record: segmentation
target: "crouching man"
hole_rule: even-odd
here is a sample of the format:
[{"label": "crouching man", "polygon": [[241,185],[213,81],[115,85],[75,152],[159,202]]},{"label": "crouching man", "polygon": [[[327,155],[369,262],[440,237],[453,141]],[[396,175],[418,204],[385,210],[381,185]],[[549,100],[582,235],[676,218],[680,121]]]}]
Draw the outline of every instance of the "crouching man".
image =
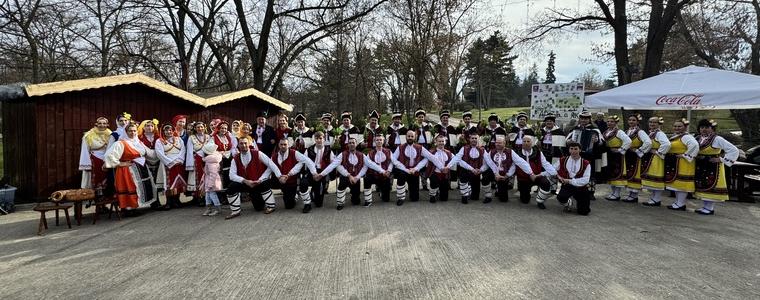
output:
[{"label": "crouching man", "polygon": [[564,157],[560,160],[558,168],[558,179],[562,185],[557,196],[558,201],[565,205],[565,211],[570,211],[572,206],[571,196],[577,202],[577,213],[581,215],[588,215],[590,212],[590,201],[588,189],[589,180],[590,180],[591,169],[589,161],[584,159],[580,155],[580,144],[576,142],[569,142],[567,146],[570,156]]},{"label": "crouching man", "polygon": [[556,169],[547,160],[539,149],[534,146],[535,137],[527,135],[522,138],[521,149],[516,150],[518,156],[527,161],[532,171],[536,176],[532,177],[527,173],[521,170],[517,171],[518,188],[520,195],[520,201],[524,204],[530,203],[531,191],[533,186],[538,186],[538,193],[536,197],[536,201],[538,208],[545,209],[544,201],[551,196],[551,183],[548,176],[556,176]]},{"label": "crouching man", "polygon": [[[230,219],[237,217],[241,214],[241,193],[248,193],[251,199],[255,211],[262,211],[265,207],[265,203],[274,203],[274,197],[268,179],[273,172],[277,178],[282,176],[278,168],[268,156],[261,152],[250,147],[252,142],[247,136],[240,139],[238,146],[240,152],[233,157],[230,169],[230,178],[231,182],[227,190],[227,196],[230,204],[231,214],[225,218]],[[266,213],[272,213],[268,209]]]}]

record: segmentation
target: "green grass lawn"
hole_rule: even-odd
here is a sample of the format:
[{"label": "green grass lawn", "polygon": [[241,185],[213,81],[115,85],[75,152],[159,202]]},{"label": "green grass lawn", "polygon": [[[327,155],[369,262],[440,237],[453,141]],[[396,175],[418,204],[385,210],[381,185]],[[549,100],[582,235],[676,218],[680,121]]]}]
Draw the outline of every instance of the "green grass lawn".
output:
[{"label": "green grass lawn", "polygon": [[[509,107],[507,108],[492,108],[487,110],[483,110],[480,114],[482,120],[487,120],[488,116],[492,113],[496,113],[502,120],[510,118],[513,115],[518,113],[522,111],[530,114],[530,107]],[[452,113],[452,117],[461,118],[463,112],[460,111]],[[478,110],[472,110],[473,117],[474,121],[478,119]]]}]

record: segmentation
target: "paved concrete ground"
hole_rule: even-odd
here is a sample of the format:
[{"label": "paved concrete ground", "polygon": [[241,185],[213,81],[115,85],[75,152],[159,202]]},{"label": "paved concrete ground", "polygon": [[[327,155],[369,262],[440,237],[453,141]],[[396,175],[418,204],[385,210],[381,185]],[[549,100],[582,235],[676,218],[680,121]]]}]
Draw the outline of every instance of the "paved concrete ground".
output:
[{"label": "paved concrete ground", "polygon": [[186,208],[163,212],[153,212],[120,221],[109,220],[68,229],[52,226],[45,236],[36,236],[37,214],[28,210],[0,217],[0,296],[4,299],[76,298],[80,299],[231,298],[537,298],[558,299],[709,298],[760,299],[760,204],[728,203],[718,205],[715,217],[694,215],[695,202],[689,203],[689,212],[674,212],[666,209],[598,200],[592,203],[592,214],[587,217],[564,213],[553,198],[544,212],[532,205],[523,205],[513,199],[508,203],[473,203],[466,205],[451,200],[444,203],[408,203],[399,208],[393,203],[379,203],[370,208],[351,205],[337,212],[334,202],[305,215],[298,210],[278,209],[273,215],[255,214],[247,202],[242,217],[226,221],[221,217],[201,217],[201,208]]}]

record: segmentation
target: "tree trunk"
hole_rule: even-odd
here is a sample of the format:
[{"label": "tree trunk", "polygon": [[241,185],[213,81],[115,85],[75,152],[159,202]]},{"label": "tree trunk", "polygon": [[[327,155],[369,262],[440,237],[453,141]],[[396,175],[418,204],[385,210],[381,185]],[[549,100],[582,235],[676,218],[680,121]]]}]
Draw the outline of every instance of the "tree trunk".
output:
[{"label": "tree trunk", "polygon": [[262,25],[261,31],[259,35],[258,49],[255,53],[251,53],[252,57],[253,71],[253,82],[254,88],[264,92],[264,71],[266,63],[266,59],[268,52],[268,41],[275,16],[274,9],[274,0],[267,0],[267,6]]},{"label": "tree trunk", "polygon": [[632,71],[630,67],[628,52],[628,45],[626,4],[626,0],[617,0],[615,3],[614,12],[615,16],[614,35],[615,44],[614,49],[616,64],[618,81],[618,85],[624,85],[632,82]]}]

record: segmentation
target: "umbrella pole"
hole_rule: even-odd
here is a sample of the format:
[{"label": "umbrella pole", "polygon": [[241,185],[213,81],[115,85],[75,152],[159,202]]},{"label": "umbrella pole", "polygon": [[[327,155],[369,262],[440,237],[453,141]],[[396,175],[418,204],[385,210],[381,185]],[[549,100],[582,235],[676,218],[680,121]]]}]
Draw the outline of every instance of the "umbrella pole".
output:
[{"label": "umbrella pole", "polygon": [[688,133],[690,129],[691,118],[692,112],[692,107],[688,107],[687,110],[687,116],[686,118],[689,123],[689,126],[688,124],[686,129]]}]

